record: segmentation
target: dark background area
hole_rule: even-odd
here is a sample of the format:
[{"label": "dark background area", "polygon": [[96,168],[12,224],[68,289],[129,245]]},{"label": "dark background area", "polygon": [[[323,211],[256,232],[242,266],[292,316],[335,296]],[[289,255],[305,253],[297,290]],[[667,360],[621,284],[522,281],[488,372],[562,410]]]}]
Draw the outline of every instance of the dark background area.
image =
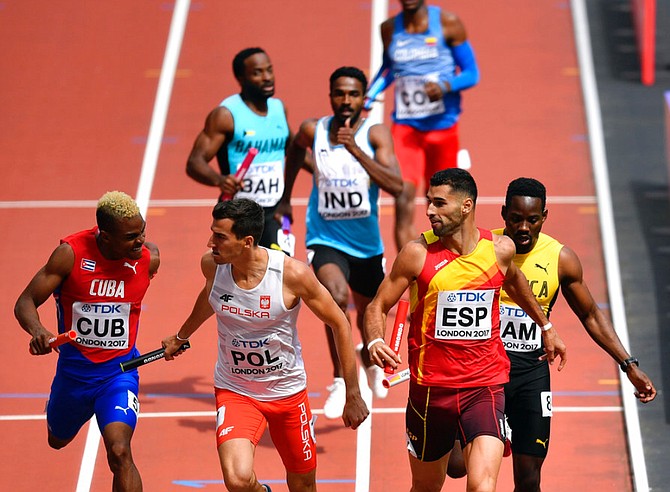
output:
[{"label": "dark background area", "polygon": [[668,490],[670,475],[667,457],[670,452],[670,417],[668,413],[670,406],[670,362],[666,354],[670,346],[670,332],[667,328],[670,317],[670,205],[668,189],[668,157],[666,153],[666,124],[664,118],[665,92],[670,90],[670,3],[662,0],[657,2],[655,82],[652,86],[642,86],[630,0],[589,0],[587,4],[594,61],[602,114],[625,305],[632,354],[640,359],[641,366],[653,380],[659,393],[655,402],[639,406],[641,428],[651,490]]}]

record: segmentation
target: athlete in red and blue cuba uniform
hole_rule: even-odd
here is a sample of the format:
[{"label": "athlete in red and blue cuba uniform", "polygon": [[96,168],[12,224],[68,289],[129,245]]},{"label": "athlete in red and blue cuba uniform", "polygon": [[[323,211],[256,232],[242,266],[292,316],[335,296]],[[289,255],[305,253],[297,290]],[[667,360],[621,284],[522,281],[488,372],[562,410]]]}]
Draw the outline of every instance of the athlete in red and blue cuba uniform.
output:
[{"label": "athlete in red and blue cuba uniform", "polygon": [[40,269],[20,296],[15,307],[15,314],[23,329],[33,336],[29,345],[33,354],[40,355],[52,352],[48,342],[53,336],[41,323],[37,310],[52,294],[56,301],[59,333],[75,330],[76,339],[61,347],[47,408],[48,442],[51,447],[59,449],[71,442],[84,424],[95,415],[106,446],[109,465],[114,475],[113,491],[142,491],[142,483],[130,451],[130,443],[139,412],[138,390],[139,378],[136,370],[125,373],[121,371],[120,363],[140,355],[135,346],[142,300],[160,262],[157,247],[145,241],[145,223],[134,200],[123,192],[108,192],[99,200],[96,214],[98,226],[67,236],[51,255],[45,266]]}]

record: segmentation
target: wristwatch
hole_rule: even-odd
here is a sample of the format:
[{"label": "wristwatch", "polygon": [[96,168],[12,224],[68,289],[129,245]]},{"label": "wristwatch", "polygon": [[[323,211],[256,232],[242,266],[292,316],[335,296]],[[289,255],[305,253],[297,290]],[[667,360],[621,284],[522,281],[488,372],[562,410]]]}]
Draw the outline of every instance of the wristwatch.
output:
[{"label": "wristwatch", "polygon": [[638,359],[634,357],[631,357],[626,359],[620,363],[620,367],[623,372],[627,372],[628,367],[633,364],[634,364],[639,367],[639,363]]}]

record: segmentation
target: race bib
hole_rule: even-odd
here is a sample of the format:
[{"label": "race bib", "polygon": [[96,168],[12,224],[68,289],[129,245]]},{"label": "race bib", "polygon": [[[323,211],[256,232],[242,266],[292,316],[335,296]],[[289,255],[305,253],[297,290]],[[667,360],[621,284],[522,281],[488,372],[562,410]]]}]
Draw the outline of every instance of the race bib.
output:
[{"label": "race bib", "polygon": [[405,119],[418,119],[446,112],[442,97],[436,101],[431,102],[428,97],[425,90],[425,83],[430,81],[439,82],[438,74],[431,74],[426,76],[409,76],[401,77],[396,80],[397,87],[395,93],[396,100],[395,104],[396,118],[400,120]]},{"label": "race bib", "polygon": [[272,335],[265,338],[254,340],[244,340],[237,338],[233,338],[228,348],[229,364],[230,370],[232,374],[251,380],[264,380],[273,378],[275,374],[283,369],[286,363],[282,355],[281,344],[279,340],[276,336]]},{"label": "race bib", "polygon": [[111,302],[93,303],[74,302],[72,309],[72,328],[77,333],[76,342],[80,345],[96,348],[107,349],[127,349],[129,342],[129,323],[131,307],[130,303],[115,303]]},{"label": "race bib", "polygon": [[518,306],[502,304],[500,306],[500,331],[503,344],[506,350],[516,352],[532,352],[541,348],[541,330],[533,320]]},{"label": "race bib", "polygon": [[371,204],[369,198],[369,175],[363,169],[363,172],[346,173],[331,177],[322,174],[318,180],[318,213],[326,220],[342,220],[362,218],[370,216],[371,212]]},{"label": "race bib", "polygon": [[491,338],[492,330],[492,309],[496,290],[490,290],[478,290],[444,291],[439,292],[436,311],[435,338],[439,340],[482,340]]},{"label": "race bib", "polygon": [[540,405],[542,409],[542,417],[553,417],[552,396],[552,391],[544,391],[540,393]]},{"label": "race bib", "polygon": [[281,198],[284,188],[284,175],[283,166],[281,160],[276,162],[252,163],[242,181],[242,189],[234,196],[237,198],[245,198],[253,200],[263,207],[271,207],[277,204]]}]

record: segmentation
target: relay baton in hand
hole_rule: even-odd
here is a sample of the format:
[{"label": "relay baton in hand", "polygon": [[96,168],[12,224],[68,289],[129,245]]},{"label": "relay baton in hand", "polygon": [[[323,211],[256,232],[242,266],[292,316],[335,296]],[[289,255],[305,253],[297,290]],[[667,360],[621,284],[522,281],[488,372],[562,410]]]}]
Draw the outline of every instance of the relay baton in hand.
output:
[{"label": "relay baton in hand", "polygon": [[392,81],[392,74],[390,73],[390,69],[386,68],[378,74],[379,76],[374,79],[370,85],[364,100],[364,109],[369,111],[372,107],[372,103],[376,102],[377,98],[382,92],[389,84],[387,79],[390,75]]},{"label": "relay baton in hand", "polygon": [[[406,320],[409,307],[409,301],[402,299],[398,301],[396,314],[391,339],[389,345],[396,355],[399,353],[404,331],[406,324]],[[384,371],[388,374],[392,374],[396,371],[390,366],[385,364]]]},{"label": "relay baton in hand", "polygon": [[[136,358],[120,363],[121,368],[122,372],[126,372],[154,361],[161,359],[165,357],[165,348],[161,348],[144,354]],[[190,348],[190,344],[187,340],[181,346],[179,350],[185,350]]]},{"label": "relay baton in hand", "polygon": [[[76,332],[73,330],[67,331],[69,332],[62,333],[55,337],[49,338],[49,344],[51,348],[59,347],[59,346],[76,339]],[[28,348],[31,354],[35,355],[32,348]]]},{"label": "relay baton in hand", "polygon": [[[251,147],[247,153],[243,161],[238,169],[235,174],[235,178],[239,180],[243,179],[251,164],[254,159],[258,153],[258,149]],[[227,193],[222,195],[222,200],[231,200],[233,197],[233,195]]]},{"label": "relay baton in hand", "polygon": [[385,377],[382,381],[382,385],[387,389],[406,381],[410,379],[410,369],[408,368],[398,373],[394,374]]}]

